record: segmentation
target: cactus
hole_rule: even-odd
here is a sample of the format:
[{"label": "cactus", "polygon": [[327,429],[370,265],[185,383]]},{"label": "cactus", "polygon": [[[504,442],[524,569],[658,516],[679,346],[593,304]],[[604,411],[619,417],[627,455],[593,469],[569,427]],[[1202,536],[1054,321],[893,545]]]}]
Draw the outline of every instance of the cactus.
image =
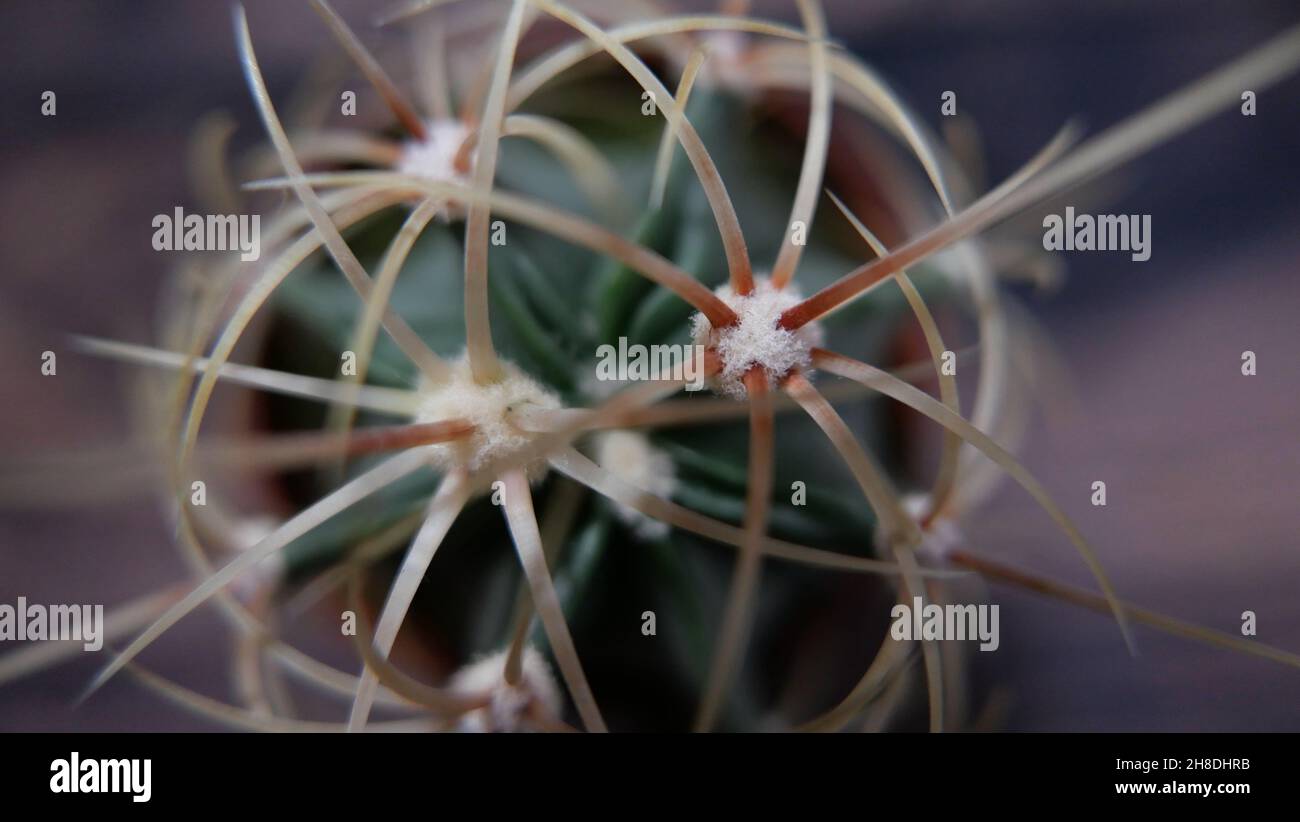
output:
[{"label": "cactus", "polygon": [[[964,653],[956,643],[896,640],[885,626],[897,604],[979,599],[977,576],[1028,585],[1113,614],[1125,642],[1136,622],[1296,664],[1283,652],[1178,622],[1121,602],[1086,538],[1012,454],[1025,382],[1012,361],[1032,347],[1022,320],[1004,310],[995,267],[976,238],[986,228],[1119,163],[1232,102],[1244,82],[1258,89],[1300,62],[1295,32],[1084,144],[1070,126],[1005,183],[982,195],[885,82],[830,39],[817,1],[798,0],[798,27],[743,15],[664,15],[647,22],[598,21],[556,0],[513,0],[485,51],[446,43],[429,2],[397,15],[416,41],[428,110],[420,111],[325,0],[313,7],[390,112],[393,123],[359,127],[283,122],[267,91],[242,9],[235,26],[245,71],[272,147],[241,158],[242,188],[224,179],[226,127],[201,132],[198,175],[213,209],[268,213],[262,260],[205,257],[174,278],[158,349],[82,338],[83,351],[168,368],[142,413],[166,438],[167,486],[180,544],[201,583],[134,612],[141,631],[92,685],[126,668],[161,693],[222,721],[256,729],[403,727],[480,730],[963,728],[968,724]],[[965,551],[958,528],[1003,471],[1050,516],[1095,577],[1100,594],[1069,589]],[[222,705],[141,669],[131,660],[179,619],[213,599],[240,633],[234,666],[245,706]],[[275,634],[280,616],[307,602],[328,626],[340,615],[363,663],[359,677],[305,656]],[[708,392],[679,394],[687,379],[664,373],[623,386],[601,378],[600,351],[690,350],[700,345]],[[201,436],[215,388],[222,380],[259,388],[258,429]],[[350,699],[346,726],[295,718],[282,692],[285,679]],[[263,489],[260,505],[191,504],[194,482]],[[937,449],[899,422],[899,407],[935,423]],[[401,628],[411,642],[391,661]],[[547,47],[565,29],[580,37]]]}]

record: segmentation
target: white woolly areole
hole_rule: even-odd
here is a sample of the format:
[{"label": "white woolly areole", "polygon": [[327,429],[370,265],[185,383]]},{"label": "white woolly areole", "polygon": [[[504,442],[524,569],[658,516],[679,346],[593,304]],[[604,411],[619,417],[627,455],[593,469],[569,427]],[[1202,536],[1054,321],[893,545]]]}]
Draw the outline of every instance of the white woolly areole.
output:
[{"label": "white woolly areole", "polygon": [[457,418],[466,420],[476,427],[470,435],[429,447],[433,464],[443,470],[464,468],[474,472],[493,459],[505,458],[529,445],[537,435],[517,427],[510,419],[510,412],[528,407],[553,410],[562,407],[559,399],[512,363],[501,360],[502,378],[495,383],[481,384],[475,382],[466,354],[449,363],[449,379],[435,385],[421,387],[421,404],[414,420],[421,423],[436,422]]},{"label": "white woolly areole", "polygon": [[[924,558],[938,562],[944,561],[956,550],[960,548],[963,542],[963,535],[955,522],[945,517],[935,517],[922,530],[921,542],[916,548],[916,553]],[[904,511],[915,520],[919,522],[929,509],[929,494],[909,494],[901,500]]]},{"label": "white woolly areole", "polygon": [[[230,587],[232,592],[240,601],[248,603],[278,584],[287,568],[286,552],[280,551],[265,558],[233,581]],[[244,551],[250,550],[272,534],[282,524],[281,520],[269,515],[256,515],[236,518],[230,525],[228,534],[233,545]]]},{"label": "white woolly areole", "polygon": [[693,340],[718,354],[722,369],[713,381],[713,387],[722,394],[739,399],[746,398],[743,375],[755,365],[762,366],[771,382],[779,381],[796,368],[807,368],[811,362],[811,348],[822,345],[824,335],[819,325],[811,321],[793,332],[778,326],[781,314],[801,302],[803,297],[793,287],[776,290],[767,277],[756,278],[755,290],[749,296],[739,296],[726,284],[714,292],[738,315],[738,323],[716,330],[702,313],[693,318]]},{"label": "white woolly areole", "polygon": [[[406,142],[396,168],[402,173],[437,181],[467,182],[468,177],[455,169],[455,159],[464,141],[470,135],[470,129],[458,120],[447,119],[433,121],[427,124],[427,138],[423,140],[414,140]],[[473,164],[473,154],[469,165]]]},{"label": "white woolly areole", "polygon": [[467,712],[460,720],[457,730],[473,732],[515,732],[523,729],[522,719],[528,714],[558,717],[561,706],[560,695],[551,671],[540,653],[532,647],[524,648],[521,660],[521,675],[518,684],[512,687],[503,677],[508,653],[500,651],[461,668],[450,680],[449,688],[453,694],[469,697],[488,696],[489,703],[486,707]]},{"label": "white woolly areole", "polygon": [[752,41],[742,32],[721,30],[705,32],[701,38],[709,53],[701,69],[701,75],[715,86],[735,92],[745,97],[755,96],[756,90],[753,75],[754,67],[750,57],[753,52]]},{"label": "white woolly areole", "polygon": [[[670,497],[676,486],[675,466],[668,454],[652,445],[647,437],[637,432],[613,430],[599,433],[594,440],[596,462],[615,476],[638,489],[662,498]],[[657,539],[667,536],[670,529],[668,524],[648,516],[622,503],[616,503],[615,510],[617,516],[631,527],[637,535],[645,539]]]}]

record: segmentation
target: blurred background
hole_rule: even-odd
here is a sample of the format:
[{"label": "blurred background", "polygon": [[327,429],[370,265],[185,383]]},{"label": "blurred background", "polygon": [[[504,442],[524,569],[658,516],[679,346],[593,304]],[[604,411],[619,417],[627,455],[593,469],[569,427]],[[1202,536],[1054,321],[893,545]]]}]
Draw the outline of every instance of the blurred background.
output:
[{"label": "blurred background", "polygon": [[[1258,640],[1300,653],[1300,492],[1300,363],[1295,316],[1300,309],[1300,206],[1295,159],[1300,150],[1300,78],[1261,91],[1255,118],[1231,109],[1130,164],[1112,178],[1115,197],[1093,211],[1152,214],[1153,254],[1139,266],[1116,254],[1066,255],[1068,279],[1050,296],[1015,288],[1050,332],[1073,373],[1079,404],[1035,428],[1024,458],[1089,537],[1125,599],[1201,624],[1236,632],[1244,609],[1257,612]],[[122,370],[61,355],[58,380],[39,375],[40,352],[63,349],[67,332],[144,339],[167,262],[150,248],[150,218],[188,200],[187,145],[198,118],[217,107],[231,111],[241,124],[237,145],[261,139],[236,57],[227,3],[50,1],[4,3],[0,13],[9,58],[0,82],[0,449],[4,457],[111,443],[128,432]],[[880,72],[936,131],[942,91],[955,90],[960,111],[978,126],[988,181],[1005,179],[1074,115],[1094,134],[1300,20],[1291,0],[1224,2],[1091,0],[951,2],[847,0],[827,3],[831,32]],[[977,659],[977,674],[998,686],[1005,699],[998,726],[1015,730],[1300,730],[1300,671],[1140,630],[1140,657],[1130,658],[1109,618],[997,586],[1002,612],[1002,647]],[[0,602],[120,602],[180,579],[184,571],[153,499],[89,510],[0,511]],[[70,706],[101,660],[77,661],[0,689],[0,730],[186,730],[212,727],[120,678],[76,710]],[[1085,585],[1090,580],[1062,538],[1008,485],[966,528],[972,549]],[[335,45],[306,3],[253,1],[247,6],[258,53],[275,99],[286,97],[312,56]],[[183,622],[148,658],[159,671],[221,695],[228,690],[227,645],[192,641],[218,629],[209,608]],[[375,46],[397,35],[363,26],[389,3],[337,1],[336,7]],[[756,13],[793,22],[793,3],[759,3]],[[1089,505],[1090,485],[1100,478],[1109,486],[1107,507]],[[1258,353],[1258,376],[1242,377],[1239,357],[1247,348]],[[40,94],[57,91],[58,116],[40,117]]]}]

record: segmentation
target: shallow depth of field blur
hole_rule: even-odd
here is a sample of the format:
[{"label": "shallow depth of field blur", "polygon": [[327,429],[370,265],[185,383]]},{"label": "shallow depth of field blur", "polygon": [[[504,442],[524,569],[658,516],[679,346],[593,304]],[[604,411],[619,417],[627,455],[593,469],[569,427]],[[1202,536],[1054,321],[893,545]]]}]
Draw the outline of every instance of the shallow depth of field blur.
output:
[{"label": "shallow depth of field blur", "polygon": [[[1300,230],[1300,77],[1260,93],[1256,118],[1231,109],[1108,176],[1111,198],[1088,208],[1094,213],[1152,214],[1152,255],[1140,265],[1117,253],[1065,254],[1067,281],[1052,295],[1013,286],[1052,335],[1071,368],[1078,402],[1037,421],[1023,458],[1088,536],[1125,599],[1210,627],[1236,632],[1245,609],[1258,614],[1258,640],[1300,653],[1300,355]],[[56,380],[39,375],[40,352],[61,349],[69,331],[144,341],[170,259],[150,249],[150,218],[186,202],[187,139],[202,114],[223,107],[239,119],[238,147],[263,139],[237,63],[227,4],[185,0],[14,2],[0,8],[8,55],[0,98],[0,455],[110,443],[127,432],[123,366],[62,354]],[[1173,0],[997,0],[977,4],[952,0],[827,0],[830,31],[882,74],[935,130],[941,129],[940,94],[949,89],[980,130],[990,184],[1007,177],[1075,114],[1092,134],[1251,48],[1300,17],[1290,0],[1190,4]],[[1140,657],[1130,658],[1110,618],[995,584],[991,601],[1002,604],[1000,651],[976,656],[974,675],[999,697],[995,727],[1016,730],[1300,730],[1300,671],[1139,629]],[[185,573],[154,498],[90,510],[0,511],[0,601],[117,603],[172,582]],[[0,730],[186,730],[212,727],[121,677],[76,710],[70,704],[104,658],[96,655],[0,688]],[[972,549],[1091,587],[1090,577],[1047,518],[1008,483],[965,527]],[[314,54],[337,47],[305,3],[253,0],[247,10],[272,95],[282,100]],[[206,608],[179,624],[146,658],[151,668],[207,693],[229,697],[228,640],[215,609]],[[337,1],[336,6],[373,46],[386,38],[363,25],[388,3]],[[792,4],[761,1],[757,15],[794,21]],[[1258,376],[1243,378],[1238,367],[1244,349],[1258,353]],[[1107,507],[1089,505],[1089,487],[1100,478],[1109,486]],[[40,94],[58,92],[58,116],[40,117]]]}]

